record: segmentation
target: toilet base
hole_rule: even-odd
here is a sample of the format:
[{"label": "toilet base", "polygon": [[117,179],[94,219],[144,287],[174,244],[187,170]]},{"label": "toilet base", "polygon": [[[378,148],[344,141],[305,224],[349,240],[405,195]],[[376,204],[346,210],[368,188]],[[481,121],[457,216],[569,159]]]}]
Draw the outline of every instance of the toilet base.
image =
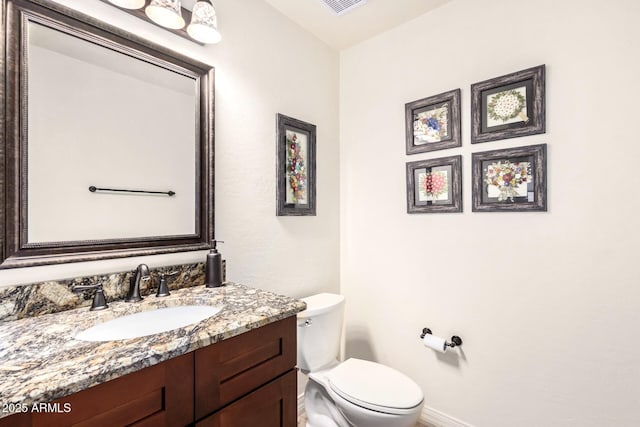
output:
[{"label": "toilet base", "polygon": [[336,407],[332,399],[324,388],[313,380],[309,379],[304,393],[305,409],[307,420],[306,427],[353,427]]},{"label": "toilet base", "polygon": [[305,390],[305,407],[307,418],[307,427],[414,427],[419,419],[421,406],[411,413],[401,415],[387,414],[364,408],[347,401],[334,393],[324,385],[318,382],[319,377],[310,377]]}]

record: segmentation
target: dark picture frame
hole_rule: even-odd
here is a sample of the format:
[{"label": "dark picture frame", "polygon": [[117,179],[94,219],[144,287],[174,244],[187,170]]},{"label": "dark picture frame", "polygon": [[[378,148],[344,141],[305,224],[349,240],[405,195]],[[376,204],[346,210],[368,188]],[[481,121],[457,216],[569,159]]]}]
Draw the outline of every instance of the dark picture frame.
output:
[{"label": "dark picture frame", "polygon": [[406,165],[407,213],[427,213],[462,212],[461,161],[462,163],[462,155],[445,157],[405,163]]},{"label": "dark picture frame", "polygon": [[461,89],[453,90],[405,104],[405,121],[406,151],[407,155],[457,147],[461,146],[461,118],[460,107]]},{"label": "dark picture frame", "polygon": [[472,120],[471,143],[473,144],[543,133],[545,132],[545,64],[542,65],[480,82],[471,85],[471,116]]},{"label": "dark picture frame", "polygon": [[277,216],[316,216],[316,125],[281,114],[277,114],[277,172],[276,176],[277,186]]},{"label": "dark picture frame", "polygon": [[547,211],[546,149],[548,144],[534,145],[475,153],[472,153],[472,176],[473,186],[472,190],[473,212],[521,211]]}]

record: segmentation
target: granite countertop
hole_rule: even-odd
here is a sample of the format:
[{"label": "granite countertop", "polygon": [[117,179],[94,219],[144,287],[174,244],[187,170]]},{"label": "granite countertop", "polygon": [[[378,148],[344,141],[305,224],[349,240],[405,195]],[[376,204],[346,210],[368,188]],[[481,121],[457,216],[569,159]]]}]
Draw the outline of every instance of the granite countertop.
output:
[{"label": "granite countertop", "polygon": [[[148,296],[140,303],[112,302],[106,310],[92,312],[86,307],[67,311],[7,322],[0,324],[0,373],[2,380],[0,387],[0,404],[32,405],[57,399],[124,375],[291,316],[305,309],[304,302],[270,292],[228,282],[224,287],[208,289],[203,286],[179,289],[167,297]],[[139,338],[102,342],[87,342],[74,339],[76,334],[96,324],[132,313],[180,305],[205,305],[222,306],[222,310],[216,315],[196,324],[166,332]],[[0,411],[0,418],[11,414]]]}]

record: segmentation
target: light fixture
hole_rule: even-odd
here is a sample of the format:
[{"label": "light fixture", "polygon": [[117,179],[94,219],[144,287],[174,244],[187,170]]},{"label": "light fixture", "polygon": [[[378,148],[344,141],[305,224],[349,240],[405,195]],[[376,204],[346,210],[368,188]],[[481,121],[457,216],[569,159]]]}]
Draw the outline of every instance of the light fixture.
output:
[{"label": "light fixture", "polygon": [[142,8],[145,4],[145,0],[109,0],[109,2],[113,4],[122,8],[129,9],[138,9]]},{"label": "light fixture", "polygon": [[146,16],[156,24],[180,36],[197,42],[201,44],[214,44],[220,42],[222,38],[217,27],[217,14],[212,0],[196,0],[191,13],[191,20],[186,30],[182,11],[189,17],[189,10],[182,8],[181,0],[101,0],[106,3],[110,3],[139,18],[144,18],[137,9],[144,8]]},{"label": "light fixture", "polygon": [[222,38],[217,28],[217,18],[215,9],[212,3],[207,0],[198,0],[193,8],[191,22],[187,28],[187,32],[194,40],[207,44],[214,44],[219,42]]},{"label": "light fixture", "polygon": [[180,29],[185,26],[185,22],[181,14],[181,0],[152,0],[150,4],[145,9],[145,13],[151,20],[164,27],[172,29]]}]

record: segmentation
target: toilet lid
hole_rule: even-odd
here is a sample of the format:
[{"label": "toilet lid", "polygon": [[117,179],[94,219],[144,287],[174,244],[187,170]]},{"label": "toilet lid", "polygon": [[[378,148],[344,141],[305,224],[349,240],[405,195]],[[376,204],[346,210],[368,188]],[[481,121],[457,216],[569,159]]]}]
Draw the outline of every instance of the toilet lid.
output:
[{"label": "toilet lid", "polygon": [[416,383],[405,375],[389,367],[374,362],[351,358],[342,363],[328,373],[328,381],[332,390],[345,399],[359,406],[385,413],[404,413],[407,409],[412,409],[421,404],[423,400],[423,393]]}]

